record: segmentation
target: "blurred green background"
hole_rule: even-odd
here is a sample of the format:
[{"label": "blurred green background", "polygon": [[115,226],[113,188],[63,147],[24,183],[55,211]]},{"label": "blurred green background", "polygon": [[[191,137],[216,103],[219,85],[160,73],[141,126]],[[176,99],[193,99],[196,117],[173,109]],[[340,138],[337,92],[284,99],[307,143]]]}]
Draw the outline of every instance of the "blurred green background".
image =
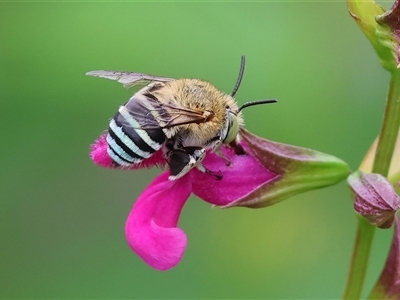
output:
[{"label": "blurred green background", "polygon": [[[344,182],[336,186],[303,194],[266,209],[256,210],[240,208],[224,210],[214,208],[194,197],[185,206],[179,223],[188,235],[188,247],[181,263],[169,272],[159,272],[144,264],[125,244],[124,223],[134,201],[159,170],[128,172],[103,169],[92,164],[88,156],[89,146],[107,126],[109,119],[134,91],[125,89],[116,82],[85,76],[85,72],[98,69],[127,70],[172,77],[195,77],[208,80],[224,91],[230,92],[236,80],[241,54],[247,54],[247,67],[242,85],[236,97],[239,103],[262,98],[279,98],[279,104],[245,110],[246,127],[254,133],[273,140],[316,149],[340,157],[355,170],[369,146],[379,132],[389,76],[380,66],[372,48],[349,16],[344,2],[216,3],[187,2],[119,3],[19,3],[0,3],[0,111],[1,133],[0,204],[0,298],[339,298],[343,291],[355,235],[356,221],[347,187]],[[366,292],[376,280],[386,255],[391,236],[390,231],[378,231],[374,245]]]}]

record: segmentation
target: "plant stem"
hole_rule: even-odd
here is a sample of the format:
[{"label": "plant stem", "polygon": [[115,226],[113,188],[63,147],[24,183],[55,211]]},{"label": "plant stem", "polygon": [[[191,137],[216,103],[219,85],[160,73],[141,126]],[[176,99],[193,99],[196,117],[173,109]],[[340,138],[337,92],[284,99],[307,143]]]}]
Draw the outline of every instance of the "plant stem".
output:
[{"label": "plant stem", "polygon": [[[376,153],[372,171],[374,173],[378,173],[386,177],[388,176],[389,168],[393,153],[400,124],[400,71],[396,70],[391,73],[391,78],[384,116]],[[375,227],[371,225],[363,218],[359,216],[358,223],[357,233],[350,266],[347,284],[343,299],[360,299],[369,261],[369,257],[372,245]]]},{"label": "plant stem", "polygon": [[358,225],[354,248],[353,250],[352,259],[350,267],[350,271],[348,277],[347,285],[343,299],[359,299],[361,295],[362,289],[366,274],[371,247],[374,235],[374,227],[368,224],[366,220],[360,216],[358,218]]},{"label": "plant stem", "polygon": [[381,130],[372,172],[381,174],[387,177],[388,175],[389,169],[395,146],[400,124],[400,71],[397,70],[392,72],[386,108],[385,111],[383,124]]}]

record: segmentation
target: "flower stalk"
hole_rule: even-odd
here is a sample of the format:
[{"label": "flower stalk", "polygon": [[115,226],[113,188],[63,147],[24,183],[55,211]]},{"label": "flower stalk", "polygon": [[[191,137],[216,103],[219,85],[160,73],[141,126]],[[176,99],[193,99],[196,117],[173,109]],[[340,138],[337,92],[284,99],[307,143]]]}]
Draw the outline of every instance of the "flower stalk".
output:
[{"label": "flower stalk", "polygon": [[398,69],[391,72],[391,79],[385,112],[376,154],[372,172],[381,174],[385,176],[388,176],[389,169],[393,154],[400,125],[400,70]]},{"label": "flower stalk", "polygon": [[[400,70],[393,70],[391,73],[391,78],[384,116],[372,170],[363,170],[369,172],[378,173],[386,177],[389,175],[389,169],[395,146],[400,124]],[[371,249],[375,230],[375,227],[371,225],[363,218],[359,216],[357,232],[347,283],[343,299],[360,299],[361,294],[365,279]]]},{"label": "flower stalk", "polygon": [[351,262],[347,283],[343,299],[360,299],[361,294],[366,274],[373,239],[375,230],[374,231],[375,227],[371,226],[363,217],[359,216],[358,219],[358,224],[354,247]]},{"label": "flower stalk", "polygon": [[[384,12],[383,8],[371,0],[347,0],[349,12],[360,28],[371,43],[379,58],[383,67],[391,73],[391,77],[384,115],[376,150],[372,165],[370,162],[368,169],[362,169],[362,171],[376,173],[388,178],[390,165],[392,161],[400,124],[400,81],[399,60],[400,39],[399,32],[400,25],[399,20],[399,1],[396,0],[391,10]],[[362,217],[359,215],[357,233],[347,283],[343,299],[360,299],[361,294],[365,279],[375,228]],[[372,294],[376,297],[378,292],[380,298],[385,298],[385,293],[374,290]],[[361,168],[369,164],[364,162],[370,159],[370,153],[368,153],[363,162]]]}]

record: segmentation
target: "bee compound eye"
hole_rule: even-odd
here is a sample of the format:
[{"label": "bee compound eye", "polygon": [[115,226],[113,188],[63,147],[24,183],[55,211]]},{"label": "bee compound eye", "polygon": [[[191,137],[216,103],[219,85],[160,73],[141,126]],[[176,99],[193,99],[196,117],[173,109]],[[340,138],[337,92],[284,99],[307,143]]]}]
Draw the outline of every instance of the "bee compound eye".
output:
[{"label": "bee compound eye", "polygon": [[227,115],[229,116],[229,121],[228,128],[226,134],[226,135],[223,139],[223,143],[228,144],[233,141],[234,141],[239,131],[239,123],[235,114],[231,112]]}]

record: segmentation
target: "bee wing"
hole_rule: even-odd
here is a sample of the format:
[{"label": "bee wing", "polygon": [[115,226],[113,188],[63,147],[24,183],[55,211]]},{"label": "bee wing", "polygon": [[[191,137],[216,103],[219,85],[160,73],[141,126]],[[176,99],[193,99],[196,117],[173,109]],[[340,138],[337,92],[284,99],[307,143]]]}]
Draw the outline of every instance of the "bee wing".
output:
[{"label": "bee wing", "polygon": [[162,121],[166,123],[163,128],[168,128],[180,125],[195,123],[200,124],[198,123],[203,123],[207,121],[209,117],[204,111],[198,111],[187,108],[182,107],[175,104],[166,104],[162,107],[168,107],[168,113],[169,117],[163,119]]},{"label": "bee wing", "polygon": [[165,82],[175,80],[172,78],[168,78],[164,77],[156,76],[140,73],[130,72],[118,71],[97,70],[91,71],[86,73],[86,75],[97,77],[106,78],[106,79],[115,80],[123,84],[124,87],[129,88],[138,84],[147,84],[154,81]]},{"label": "bee wing", "polygon": [[[133,127],[143,129],[156,129],[161,128],[165,129],[180,125],[195,123],[205,123],[210,117],[210,113],[183,107],[175,103],[162,103],[156,98],[145,96],[144,95],[140,97],[134,97],[126,104],[124,108],[129,115],[128,117],[124,116],[125,120],[129,120],[129,116],[133,118],[135,121],[131,121],[125,124]],[[132,126],[133,122],[139,125],[137,126]]]}]

